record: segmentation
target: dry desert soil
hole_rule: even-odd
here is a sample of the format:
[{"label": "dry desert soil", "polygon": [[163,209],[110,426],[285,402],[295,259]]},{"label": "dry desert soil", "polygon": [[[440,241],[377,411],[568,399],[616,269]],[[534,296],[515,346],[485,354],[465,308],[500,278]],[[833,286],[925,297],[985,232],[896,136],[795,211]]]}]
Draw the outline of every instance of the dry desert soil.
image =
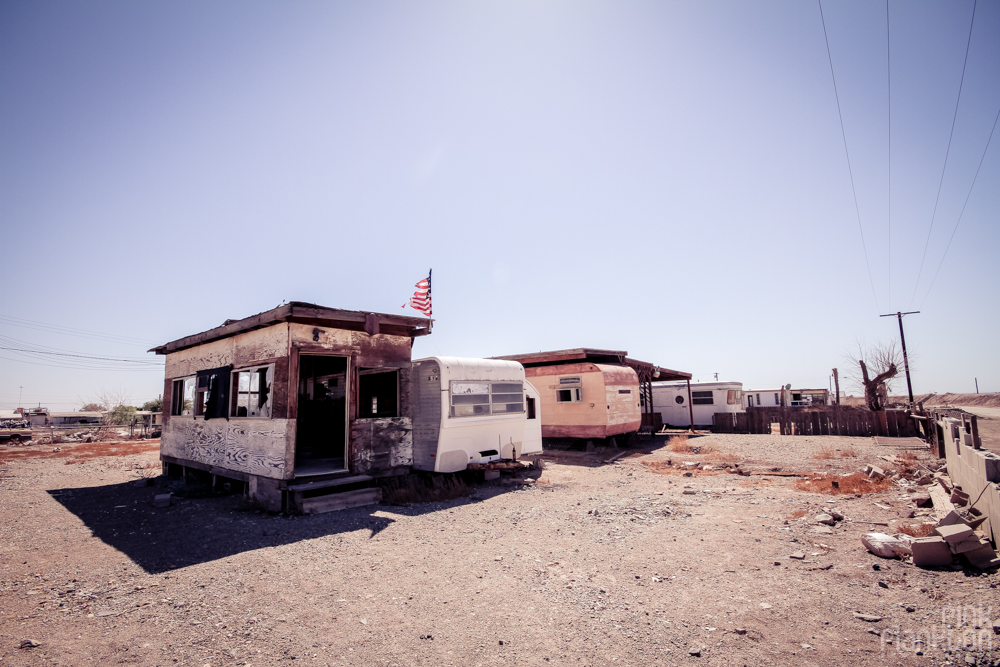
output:
[{"label": "dry desert soil", "polygon": [[[929,511],[914,511],[910,493],[898,485],[858,483],[858,493],[831,494],[830,475],[859,472],[869,462],[897,471],[936,465],[927,451],[878,446],[869,438],[708,435],[670,444],[659,438],[633,450],[545,453],[529,473],[471,485],[455,499],[400,505],[381,504],[310,517],[260,513],[237,492],[224,493],[160,476],[156,441],[0,448],[0,667],[30,665],[119,665],[215,667],[238,665],[508,665],[1000,665],[1000,639],[991,626],[1000,615],[1000,574],[959,569],[926,570],[870,554],[859,541],[865,531],[919,530]],[[815,522],[816,515],[834,510],[845,517],[830,527]],[[171,507],[155,508],[153,495],[173,491]]]}]

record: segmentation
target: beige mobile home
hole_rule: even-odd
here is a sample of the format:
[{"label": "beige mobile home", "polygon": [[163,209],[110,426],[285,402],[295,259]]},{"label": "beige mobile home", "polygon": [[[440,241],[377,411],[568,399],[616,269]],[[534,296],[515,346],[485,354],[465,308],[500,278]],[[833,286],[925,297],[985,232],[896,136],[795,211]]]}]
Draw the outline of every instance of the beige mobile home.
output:
[{"label": "beige mobile home", "polygon": [[526,378],[540,394],[542,434],[544,438],[624,439],[644,426],[656,427],[656,420],[652,408],[652,382],[690,379],[690,374],[660,368],[648,363],[628,358],[627,352],[581,348],[577,349],[496,357],[520,362],[525,368]]}]

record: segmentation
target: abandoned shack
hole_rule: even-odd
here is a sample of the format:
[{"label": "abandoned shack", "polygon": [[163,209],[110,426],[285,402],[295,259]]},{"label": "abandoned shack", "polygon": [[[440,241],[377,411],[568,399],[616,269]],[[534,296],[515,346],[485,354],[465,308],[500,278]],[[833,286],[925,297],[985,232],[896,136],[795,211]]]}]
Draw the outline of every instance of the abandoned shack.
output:
[{"label": "abandoned shack", "polygon": [[292,303],[159,346],[150,351],[166,356],[161,459],[165,466],[192,468],[247,483],[249,495],[271,511],[284,509],[293,495],[300,510],[303,496],[323,487],[361,485],[375,478],[409,473],[412,462],[411,353],[413,338],[430,333],[428,319],[329,308],[301,302]]},{"label": "abandoned shack", "polygon": [[691,374],[658,367],[649,363],[629,358],[626,351],[580,348],[574,349],[494,357],[500,359],[517,361],[525,367],[526,378],[540,394],[542,436],[546,438],[607,439],[617,438],[623,441],[641,428],[654,429],[662,425],[659,413],[653,411],[652,382],[690,380]]}]

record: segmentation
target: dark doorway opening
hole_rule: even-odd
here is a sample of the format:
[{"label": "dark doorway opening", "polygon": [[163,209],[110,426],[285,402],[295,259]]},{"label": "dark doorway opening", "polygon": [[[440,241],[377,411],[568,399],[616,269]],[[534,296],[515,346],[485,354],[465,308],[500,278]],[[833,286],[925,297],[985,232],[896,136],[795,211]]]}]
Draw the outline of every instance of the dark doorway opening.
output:
[{"label": "dark doorway opening", "polygon": [[321,475],[346,470],[347,420],[347,398],[350,394],[348,383],[348,362],[347,357],[311,355],[299,355],[298,411],[296,443],[295,476]]}]

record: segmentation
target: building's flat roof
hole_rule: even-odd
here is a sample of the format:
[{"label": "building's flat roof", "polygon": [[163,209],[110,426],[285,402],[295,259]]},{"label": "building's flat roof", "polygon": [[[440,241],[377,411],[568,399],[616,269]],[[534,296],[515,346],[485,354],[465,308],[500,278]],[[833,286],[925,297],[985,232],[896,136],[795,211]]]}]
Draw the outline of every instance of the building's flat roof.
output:
[{"label": "building's flat roof", "polygon": [[54,412],[49,414],[50,419],[51,418],[83,417],[88,418],[102,418],[104,413],[100,412],[94,412],[90,411],[84,412]]},{"label": "building's flat roof", "polygon": [[158,354],[167,354],[231,336],[283,322],[293,322],[340,329],[414,337],[430,333],[429,324],[433,321],[428,318],[419,318],[364,311],[355,311],[336,309],[303,302],[292,302],[241,320],[227,320],[221,326],[167,343],[149,350]]},{"label": "building's flat roof", "polygon": [[518,361],[527,368],[532,367],[586,362],[600,364],[622,365],[632,367],[639,375],[641,380],[648,379],[655,382],[690,379],[692,374],[660,367],[647,362],[629,358],[626,351],[620,351],[591,348],[577,348],[562,350],[492,357],[498,359]]}]

